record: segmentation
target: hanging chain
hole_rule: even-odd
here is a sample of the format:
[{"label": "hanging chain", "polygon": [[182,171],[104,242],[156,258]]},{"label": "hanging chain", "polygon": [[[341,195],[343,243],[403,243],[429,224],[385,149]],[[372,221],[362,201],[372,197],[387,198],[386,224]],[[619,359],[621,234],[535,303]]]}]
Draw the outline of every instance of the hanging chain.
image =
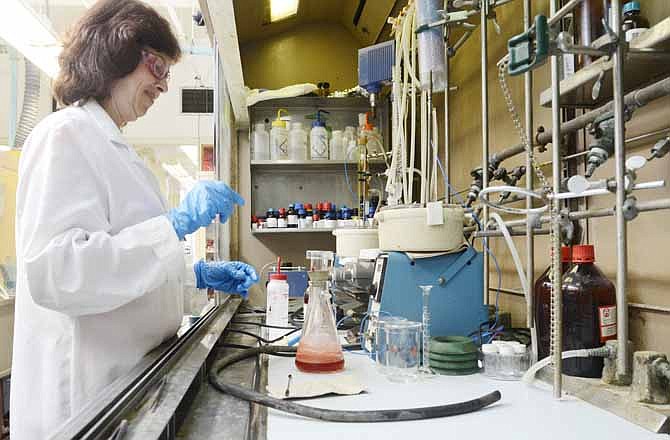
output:
[{"label": "hanging chain", "polygon": [[[509,59],[505,57],[498,65],[498,74],[500,86],[510,115],[516,129],[519,137],[531,161],[533,169],[539,180],[545,197],[547,197],[553,193],[551,186],[535,156],[532,144],[525,131],[519,114],[513,101],[512,94],[507,79],[506,75]],[[558,220],[560,212],[560,206],[557,200],[551,197],[550,202],[550,211],[551,217],[550,228],[551,260],[549,274],[550,286],[550,338],[549,357],[553,360],[555,349],[556,334],[561,330],[557,328],[557,305],[555,300],[557,293],[554,288],[554,282],[556,271],[560,262],[559,258],[560,246],[555,246],[558,227],[559,225]],[[557,145],[553,148],[559,148]]]}]

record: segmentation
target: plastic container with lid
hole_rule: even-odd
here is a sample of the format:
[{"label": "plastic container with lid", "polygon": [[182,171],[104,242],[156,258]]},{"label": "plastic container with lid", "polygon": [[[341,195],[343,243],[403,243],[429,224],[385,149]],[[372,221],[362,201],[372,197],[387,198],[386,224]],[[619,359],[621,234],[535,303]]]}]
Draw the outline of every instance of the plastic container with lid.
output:
[{"label": "plastic container with lid", "polygon": [[[274,326],[287,327],[288,323],[289,284],[287,274],[281,273],[280,264],[281,260],[278,258],[278,264],[277,273],[271,273],[269,276],[269,282],[267,285],[266,324]],[[268,332],[271,339],[275,339],[284,334],[287,330],[270,328]]]},{"label": "plastic container with lid", "polygon": [[259,123],[255,125],[252,138],[252,146],[253,156],[252,156],[254,160],[270,160],[270,136],[266,129],[264,123]]},{"label": "plastic container with lid", "polygon": [[485,375],[492,378],[502,380],[520,380],[531,364],[531,357],[530,352],[526,346],[516,341],[493,341],[493,343],[481,345],[482,361]]},{"label": "plastic container with lid", "polygon": [[[551,311],[550,307],[551,301],[551,283],[549,275],[550,267],[548,267],[536,281],[534,287],[534,306],[535,320],[538,337],[538,360],[545,358],[549,355],[550,341],[550,321]],[[572,247],[566,246],[561,247],[562,274],[566,274],[572,263]]]},{"label": "plastic container with lid", "polygon": [[330,160],[345,160],[346,152],[346,147],[344,141],[343,132],[340,130],[332,130],[332,136],[330,142]]},{"label": "plastic container with lid", "polygon": [[628,43],[635,38],[650,28],[649,21],[641,15],[641,7],[639,1],[629,1],[623,7],[623,18],[622,29],[625,34],[625,38]]},{"label": "plastic container with lid", "polygon": [[281,119],[281,112],[287,113],[287,110],[283,109],[279,109],[277,113],[277,118],[272,123],[272,128],[270,134],[270,158],[273,160],[285,160],[289,158],[288,153],[288,135],[287,122]]},{"label": "plastic container with lid", "polygon": [[326,123],[325,119],[322,119],[321,114],[324,113],[328,114],[328,112],[323,110],[318,110],[316,114],[316,118],[313,122],[310,134],[310,158],[313,160],[329,160],[329,148],[328,133],[326,129]]},{"label": "plastic container with lid", "polygon": [[[562,282],[563,308],[563,351],[596,348],[604,345],[606,341],[616,339],[617,323],[617,316],[615,286],[605,276],[595,264],[595,254],[593,245],[573,245],[572,259],[573,265],[564,276]],[[603,365],[603,359],[598,357],[574,358],[564,360],[563,367],[563,373],[568,375],[595,378],[601,377]]]},{"label": "plastic container with lid", "polygon": [[427,208],[417,207],[379,210],[374,216],[378,223],[380,249],[386,251],[415,252],[436,252],[457,249],[463,242],[463,232],[464,210],[460,205],[443,205],[443,225],[427,225]]},{"label": "plastic container with lid", "polygon": [[343,228],[334,230],[332,234],[336,237],[336,254],[340,257],[357,257],[362,249],[374,249],[379,248],[378,229],[362,228]]},{"label": "plastic container with lid", "polygon": [[302,123],[298,122],[293,122],[288,136],[288,153],[289,159],[303,161],[309,159],[308,142],[308,137],[307,133],[303,128]]}]

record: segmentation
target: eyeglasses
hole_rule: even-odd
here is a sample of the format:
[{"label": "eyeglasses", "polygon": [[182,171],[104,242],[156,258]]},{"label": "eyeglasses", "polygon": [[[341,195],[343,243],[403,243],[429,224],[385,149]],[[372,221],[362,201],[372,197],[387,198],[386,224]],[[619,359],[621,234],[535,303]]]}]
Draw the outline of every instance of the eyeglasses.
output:
[{"label": "eyeglasses", "polygon": [[159,56],[153,53],[143,49],[142,54],[142,61],[147,67],[151,73],[156,79],[160,81],[169,79],[170,75],[169,66],[165,60]]}]

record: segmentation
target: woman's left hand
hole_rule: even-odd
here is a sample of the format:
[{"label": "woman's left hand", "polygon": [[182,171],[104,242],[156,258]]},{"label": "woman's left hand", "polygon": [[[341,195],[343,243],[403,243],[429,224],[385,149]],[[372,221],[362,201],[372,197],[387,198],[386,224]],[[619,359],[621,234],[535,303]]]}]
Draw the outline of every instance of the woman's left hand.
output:
[{"label": "woman's left hand", "polygon": [[198,289],[206,288],[210,288],[223,292],[240,294],[245,298],[248,293],[248,289],[259,280],[258,276],[255,270],[252,266],[242,262],[237,261],[227,262],[206,262],[201,260],[194,265],[194,269],[196,277],[196,285]]}]

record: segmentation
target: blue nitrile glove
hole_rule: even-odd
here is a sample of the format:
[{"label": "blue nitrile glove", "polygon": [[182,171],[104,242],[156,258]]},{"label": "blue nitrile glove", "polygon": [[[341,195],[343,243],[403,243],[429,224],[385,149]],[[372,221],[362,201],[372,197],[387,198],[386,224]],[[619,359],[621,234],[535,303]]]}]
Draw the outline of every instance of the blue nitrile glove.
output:
[{"label": "blue nitrile glove", "polygon": [[171,222],[180,240],[183,240],[185,235],[192,233],[201,227],[209,225],[218,213],[221,222],[225,222],[232,213],[235,204],[244,205],[244,199],[224,183],[216,181],[198,181],[192,190],[185,197],[180,206],[169,211],[167,215]]},{"label": "blue nitrile glove", "polygon": [[196,286],[198,289],[209,288],[228,293],[237,293],[246,298],[249,288],[259,280],[257,273],[253,267],[245,263],[237,261],[227,262],[206,262],[201,260],[194,264],[194,268],[196,279]]}]

